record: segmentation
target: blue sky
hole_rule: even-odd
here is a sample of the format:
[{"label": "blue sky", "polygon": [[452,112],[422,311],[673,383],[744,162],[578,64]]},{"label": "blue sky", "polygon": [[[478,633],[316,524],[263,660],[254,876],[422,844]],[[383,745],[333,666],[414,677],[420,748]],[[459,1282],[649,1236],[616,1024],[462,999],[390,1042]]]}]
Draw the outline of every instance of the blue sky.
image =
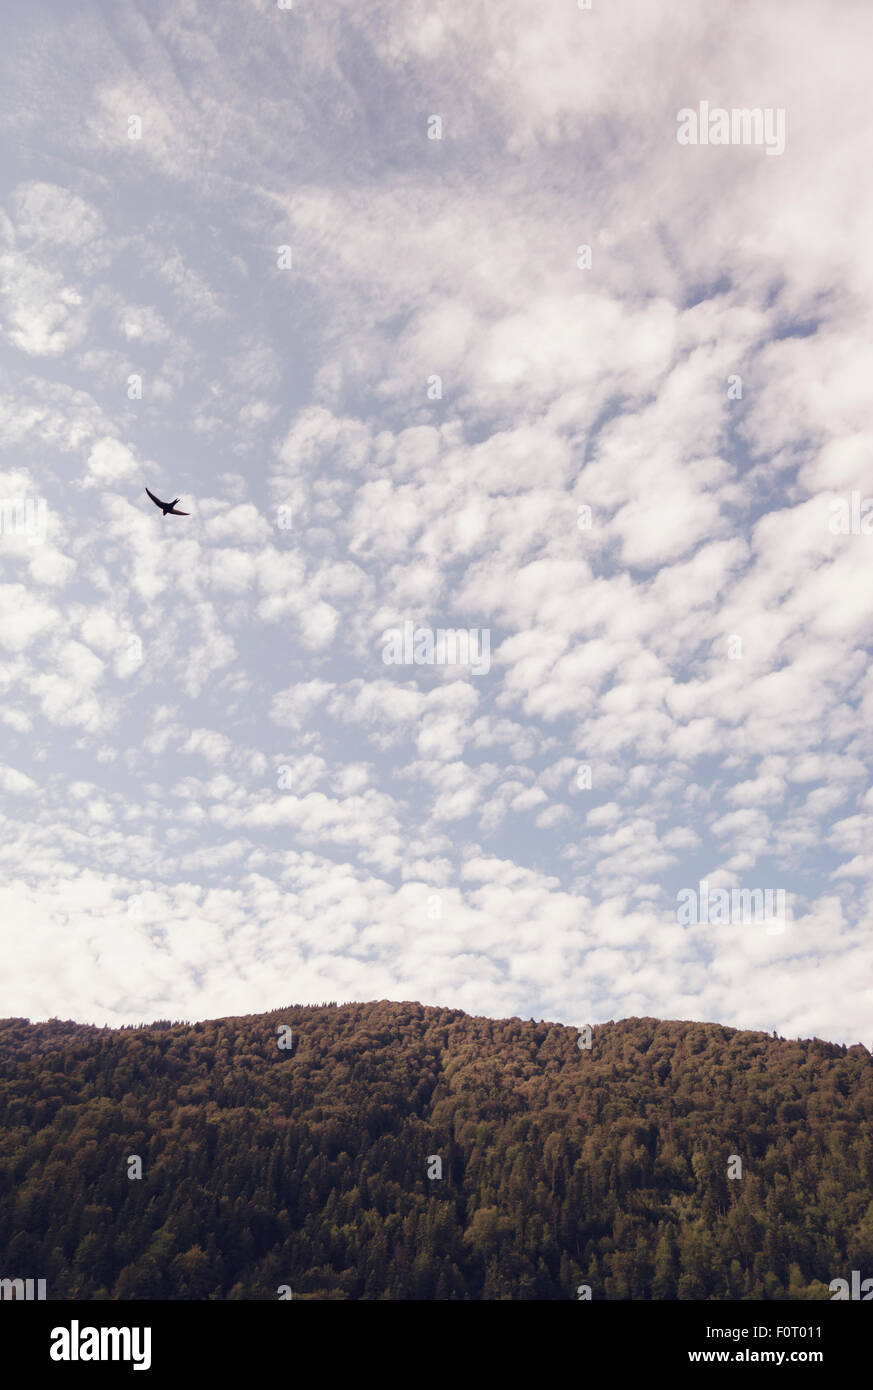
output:
[{"label": "blue sky", "polygon": [[[677,7],[660,3],[317,4],[37,4],[7,25],[0,102],[5,135],[0,204],[0,853],[0,1013],[108,1023],[239,1014],[322,1000],[393,998],[580,1024],[635,1014],[709,1020],[870,1045],[873,995],[870,611],[873,535],[833,533],[833,503],[873,495],[870,422],[871,204],[867,86],[873,15],[865,3]],[[785,148],[679,144],[676,113],[700,104],[785,111]],[[679,925],[676,895],[705,878],[713,889],[784,890],[791,910],[783,932],[740,921]],[[385,664],[383,633],[405,625],[489,633],[491,664]],[[145,496],[145,485],[192,514],[164,520]],[[45,526],[15,526],[25,501]]]}]

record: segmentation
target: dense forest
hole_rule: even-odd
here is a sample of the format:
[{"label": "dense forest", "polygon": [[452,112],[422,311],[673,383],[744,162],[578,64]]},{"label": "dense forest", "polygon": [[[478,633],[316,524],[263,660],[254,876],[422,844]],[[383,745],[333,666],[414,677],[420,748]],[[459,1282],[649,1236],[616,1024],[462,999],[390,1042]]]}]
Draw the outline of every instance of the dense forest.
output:
[{"label": "dense forest", "polygon": [[873,1275],[873,1060],[866,1048],[778,1038],[709,1024],[630,1019],[594,1027],[589,1051],[575,1028],[541,1022],[470,1017],[460,1011],[385,1002],[289,1008],[263,1015],[109,1030],[62,1021],[0,1020],[0,1278],[46,1278],[48,1299],[579,1299],[640,1300],[828,1299],[831,1278]]}]

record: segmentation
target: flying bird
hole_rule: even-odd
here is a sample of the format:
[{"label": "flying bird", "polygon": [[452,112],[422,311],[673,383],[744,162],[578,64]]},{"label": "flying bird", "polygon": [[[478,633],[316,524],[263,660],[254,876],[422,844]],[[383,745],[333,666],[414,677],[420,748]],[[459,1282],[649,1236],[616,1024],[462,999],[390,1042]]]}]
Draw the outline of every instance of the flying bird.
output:
[{"label": "flying bird", "polygon": [[170,503],[162,501],[158,498],[146,487],[145,490],[155,505],[162,509],[163,515],[172,514],[174,515],[187,516],[191,514],[176,509],[176,503],[181,499],[177,497]]}]

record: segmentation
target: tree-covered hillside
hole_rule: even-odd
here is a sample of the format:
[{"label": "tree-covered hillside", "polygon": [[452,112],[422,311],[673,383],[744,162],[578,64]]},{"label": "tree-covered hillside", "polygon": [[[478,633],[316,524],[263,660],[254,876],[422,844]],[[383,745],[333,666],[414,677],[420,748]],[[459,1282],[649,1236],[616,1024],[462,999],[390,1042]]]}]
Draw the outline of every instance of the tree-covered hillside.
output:
[{"label": "tree-covered hillside", "polygon": [[578,1031],[561,1025],[470,1017],[458,1011],[385,1002],[293,1008],[244,1018],[110,1030],[58,1021],[0,1020],[0,1278],[46,1278],[49,1298],[275,1299],[279,1297],[350,1299],[575,1299],[587,1284],[594,1299],[828,1299],[831,1278],[873,1274],[873,1061],[865,1048],[786,1040],[714,1025],[634,1019],[594,1027],[590,1052],[577,1045]]}]

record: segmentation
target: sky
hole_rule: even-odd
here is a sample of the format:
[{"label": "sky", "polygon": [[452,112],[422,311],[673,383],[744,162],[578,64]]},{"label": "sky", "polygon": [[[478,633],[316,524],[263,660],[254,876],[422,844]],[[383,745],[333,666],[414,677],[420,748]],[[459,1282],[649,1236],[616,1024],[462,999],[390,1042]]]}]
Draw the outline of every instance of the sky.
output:
[{"label": "sky", "polygon": [[[0,1015],[109,1024],[259,1013],[289,1004],[385,998],[582,1025],[633,1016],[702,1020],[873,1046],[873,753],[871,435],[873,244],[869,95],[873,13],[868,1],[669,4],[652,0],[322,2],[152,0],[147,4],[31,1],[7,20],[0,69]],[[780,919],[707,906],[726,889],[785,903]],[[704,141],[713,110],[763,114],[726,142]],[[144,487],[188,512],[163,518]]]}]

